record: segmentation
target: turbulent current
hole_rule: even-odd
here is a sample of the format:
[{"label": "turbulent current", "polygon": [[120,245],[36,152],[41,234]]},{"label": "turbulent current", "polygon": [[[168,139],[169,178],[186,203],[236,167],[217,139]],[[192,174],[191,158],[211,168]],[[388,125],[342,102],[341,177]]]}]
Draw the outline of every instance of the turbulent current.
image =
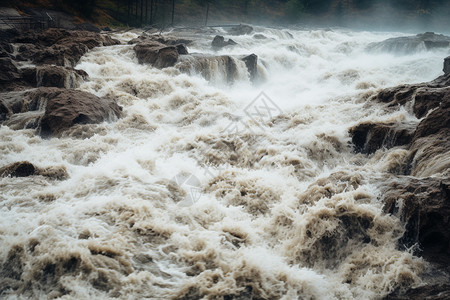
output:
[{"label": "turbulent current", "polygon": [[1,290],[1,297],[85,299],[91,298],[158,299],[379,299],[393,291],[419,285],[428,265],[409,250],[398,250],[397,243],[404,230],[399,218],[382,212],[380,185],[389,171],[399,165],[406,154],[406,149],[381,150],[370,156],[354,153],[348,130],[362,121],[420,121],[403,106],[386,112],[379,104],[366,100],[382,88],[404,83],[429,81],[441,74],[442,60],[449,53],[418,50],[415,54],[405,55],[366,51],[367,44],[402,34],[327,30],[286,30],[259,27],[254,34],[232,37],[237,44],[215,52],[210,45],[213,35],[176,32],[170,34],[194,39],[188,47],[189,53],[233,56],[257,54],[259,76],[252,82],[243,62],[239,60],[232,84],[227,80],[219,61],[210,60],[205,66],[209,75],[179,65],[161,70],[139,63],[132,45],[126,44],[142,32],[116,33],[123,45],[96,48],[83,56],[76,68],[85,70],[90,76],[78,89],[114,100],[123,107],[124,117],[115,122],[92,125],[76,125],[59,138],[43,139],[30,130],[15,131],[5,126],[0,127],[0,166],[16,161],[29,161],[40,168],[64,167],[69,177],[61,182],[48,177],[0,178],[0,271],[17,275],[2,280],[17,281],[18,290]]}]

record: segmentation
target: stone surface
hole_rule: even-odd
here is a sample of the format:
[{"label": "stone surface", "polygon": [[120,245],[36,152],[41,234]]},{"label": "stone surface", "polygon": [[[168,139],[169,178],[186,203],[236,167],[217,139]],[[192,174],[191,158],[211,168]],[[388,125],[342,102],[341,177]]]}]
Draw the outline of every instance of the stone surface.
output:
[{"label": "stone surface", "polygon": [[36,69],[36,86],[39,87],[43,86],[44,87],[74,88],[76,88],[79,86],[79,82],[88,77],[87,73],[81,70],[76,70],[71,68],[67,68],[58,66],[54,66],[44,65],[46,66],[41,66]]},{"label": "stone surface", "polygon": [[215,49],[219,49],[229,46],[237,45],[237,43],[231,39],[230,39],[227,41],[224,40],[226,39],[222,36],[216,35],[213,40],[211,44],[211,46]]},{"label": "stone surface", "polygon": [[373,43],[369,44],[367,48],[370,51],[380,51],[397,53],[402,54],[408,54],[420,51],[426,50],[430,50],[438,48],[446,48],[450,47],[450,37],[443,35],[430,32],[425,33],[412,36],[391,38],[381,42]]},{"label": "stone surface", "polygon": [[240,25],[233,27],[228,30],[228,33],[232,35],[244,35],[249,34],[253,32],[253,27],[244,24],[240,24]]},{"label": "stone surface", "polygon": [[44,137],[57,136],[74,125],[79,124],[85,124],[98,123],[106,121],[112,121],[122,116],[122,108],[113,101],[95,96],[89,93],[78,90],[42,87],[29,91],[3,94],[0,98],[0,120],[6,125],[14,129],[35,128],[40,135]]},{"label": "stone surface", "polygon": [[419,118],[425,117],[429,110],[433,109],[439,106],[441,102],[450,100],[450,74],[439,77],[435,80],[430,82],[410,85],[401,85],[396,87],[384,89],[375,96],[375,100],[387,104],[388,107],[395,107],[400,105],[410,107],[412,108],[412,112]]},{"label": "stone surface", "polygon": [[258,72],[257,64],[258,62],[258,56],[254,54],[250,54],[252,55],[245,56],[242,58],[241,58],[245,63],[250,76],[250,80],[253,82],[257,78]]},{"label": "stone surface", "polygon": [[445,74],[450,74],[450,56],[448,57],[444,60],[444,66],[443,70]]},{"label": "stone surface", "polygon": [[[248,72],[252,81],[255,79],[257,72],[257,56],[253,54],[244,56],[240,56],[218,55],[220,56],[201,54],[192,54],[190,55],[181,56],[176,66],[181,71],[188,74],[201,74],[203,78],[209,81],[224,81],[231,84],[240,76],[242,72]],[[242,71],[242,65],[238,65],[243,62],[244,63],[246,70]]]},{"label": "stone surface", "polygon": [[18,35],[7,40],[12,43],[18,43],[22,44],[19,48],[19,52],[17,56],[18,60],[23,60],[32,59],[35,64],[54,64],[60,66],[73,67],[86,52],[95,47],[115,45],[121,43],[111,38],[110,36],[88,31],[74,31],[52,28],[44,31],[31,31],[19,33]]},{"label": "stone surface", "polygon": [[418,179],[410,177],[402,177],[395,180],[386,187],[383,194],[384,212],[398,216],[405,225],[405,232],[399,243],[399,248],[409,248],[418,242],[420,251],[417,254],[421,255],[431,262],[442,265],[446,268],[449,268],[450,256],[450,179],[428,178]]},{"label": "stone surface", "polygon": [[1,58],[0,59],[0,71],[1,69],[0,76],[0,82],[5,83],[15,80],[19,79],[21,77],[21,73],[17,66],[17,64],[11,59],[7,57],[3,57]]},{"label": "stone surface", "polygon": [[149,64],[153,66],[158,68],[162,68],[171,67],[175,65],[178,60],[179,54],[176,46],[166,46],[157,42],[143,42],[145,43],[140,43],[134,46],[134,49],[136,53],[139,63],[144,64]]},{"label": "stone surface", "polygon": [[388,123],[361,123],[350,129],[350,134],[352,137],[352,142],[355,148],[355,151],[359,153],[370,154],[375,152],[379,149],[384,147],[388,149],[396,146],[409,145],[414,134],[415,128],[414,124]]},{"label": "stone surface", "polygon": [[28,162],[24,161],[20,162],[16,162],[0,168],[0,177],[9,177],[7,176],[16,177],[25,177],[33,175],[35,175],[36,169],[34,165]]}]

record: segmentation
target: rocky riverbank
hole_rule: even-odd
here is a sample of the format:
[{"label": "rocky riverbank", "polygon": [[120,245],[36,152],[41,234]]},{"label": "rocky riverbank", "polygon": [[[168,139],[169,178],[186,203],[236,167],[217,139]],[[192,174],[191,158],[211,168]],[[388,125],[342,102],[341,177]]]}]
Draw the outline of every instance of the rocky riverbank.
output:
[{"label": "rocky riverbank", "polygon": [[[430,272],[441,278],[449,279],[450,247],[450,136],[450,75],[447,58],[444,63],[444,75],[430,82],[425,83],[399,86],[383,90],[369,100],[383,104],[387,111],[402,106],[421,120],[418,124],[405,123],[362,123],[350,129],[355,151],[368,154],[376,153],[380,149],[389,149],[395,147],[400,147],[408,151],[399,167],[393,168],[387,181],[380,183],[383,191],[384,212],[400,217],[405,227],[403,237],[397,242],[400,249],[410,249],[430,263]],[[424,286],[404,292],[397,291],[385,299],[423,299],[429,296],[435,299],[448,299],[450,292],[448,284],[435,282],[440,280],[431,276],[426,279]]]}]

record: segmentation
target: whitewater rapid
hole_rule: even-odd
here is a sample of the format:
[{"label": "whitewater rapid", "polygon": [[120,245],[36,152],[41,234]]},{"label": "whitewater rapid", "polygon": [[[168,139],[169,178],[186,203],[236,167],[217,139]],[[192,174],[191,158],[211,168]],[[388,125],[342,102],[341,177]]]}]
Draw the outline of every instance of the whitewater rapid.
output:
[{"label": "whitewater rapid", "polygon": [[116,34],[124,45],[96,48],[85,55],[76,67],[89,73],[89,80],[81,84],[79,89],[114,100],[124,108],[125,116],[114,123],[74,126],[62,138],[42,139],[31,130],[14,131],[5,126],[0,127],[0,166],[26,159],[39,167],[60,166],[66,168],[70,178],[62,182],[38,176],[0,179],[0,262],[23,275],[17,289],[0,290],[0,295],[11,299],[59,297],[66,299],[113,298],[140,299],[360,299],[378,299],[397,289],[419,285],[426,265],[421,259],[396,248],[403,229],[399,219],[382,212],[379,184],[388,180],[390,171],[400,164],[407,151],[401,148],[382,150],[371,156],[353,153],[348,129],[362,121],[420,121],[403,106],[387,111],[375,103],[365,101],[379,89],[399,84],[429,81],[441,75],[442,61],[449,51],[419,52],[406,56],[364,51],[368,44],[404,34],[363,32],[343,30],[289,30],[257,27],[252,35],[231,37],[239,45],[216,52],[209,46],[214,35],[174,31],[169,34],[195,39],[188,47],[189,52],[216,55],[257,55],[260,78],[253,84],[242,65],[236,81],[230,85],[219,72],[208,82],[199,74],[184,74],[175,67],[161,70],[138,63],[132,46],[125,43],[142,33],[138,31]]}]

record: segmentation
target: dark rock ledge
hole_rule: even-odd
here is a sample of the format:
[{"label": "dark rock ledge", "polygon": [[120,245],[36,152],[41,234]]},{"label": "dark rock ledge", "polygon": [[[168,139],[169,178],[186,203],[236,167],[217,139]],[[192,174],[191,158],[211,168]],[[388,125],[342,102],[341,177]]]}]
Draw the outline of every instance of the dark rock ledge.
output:
[{"label": "dark rock ledge", "polygon": [[[214,77],[213,73],[218,71],[225,75],[227,82],[231,84],[237,79],[239,75],[238,71],[240,62],[243,62],[248,73],[249,78],[253,83],[258,77],[258,57],[254,54],[237,56],[225,55],[211,55],[199,53],[188,53],[187,46],[193,41],[169,36],[153,35],[143,34],[137,38],[130,40],[127,44],[135,44],[134,49],[139,63],[152,65],[154,67],[161,69],[169,67],[175,67],[182,72],[189,74],[201,74],[206,80],[210,80]],[[211,45],[217,49],[224,46],[237,44],[230,39],[226,43],[223,37],[216,36]]]},{"label": "dark rock ledge", "polygon": [[[423,257],[430,265],[433,274],[439,274],[425,280],[425,285],[402,292],[398,289],[384,299],[450,299],[450,229],[450,73],[446,73],[433,81],[426,83],[399,86],[383,90],[370,99],[381,104],[387,109],[404,106],[420,120],[419,125],[404,123],[365,123],[359,124],[349,130],[354,146],[355,152],[370,154],[382,149],[400,146],[407,149],[408,153],[403,163],[402,170],[396,174],[390,174],[389,179],[381,183],[381,200],[384,204],[384,212],[397,216],[404,224],[406,230],[398,243],[399,249],[407,249],[414,247],[416,254]],[[448,57],[444,64],[444,72],[448,67]]]}]

